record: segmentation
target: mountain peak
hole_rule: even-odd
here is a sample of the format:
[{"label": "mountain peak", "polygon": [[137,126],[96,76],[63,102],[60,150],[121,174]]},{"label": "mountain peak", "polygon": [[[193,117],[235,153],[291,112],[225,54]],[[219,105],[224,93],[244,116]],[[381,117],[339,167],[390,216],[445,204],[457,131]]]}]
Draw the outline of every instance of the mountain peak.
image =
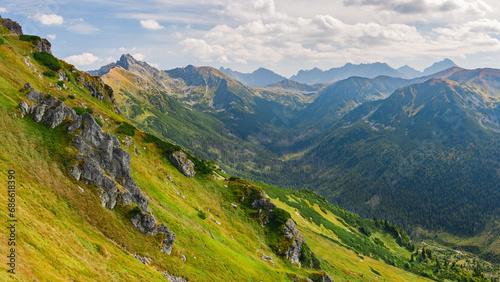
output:
[{"label": "mountain peak", "polygon": [[137,64],[138,62],[132,55],[128,54],[123,54],[120,58],[116,64],[124,68],[125,69],[129,69],[129,66],[132,64]]},{"label": "mountain peak", "polygon": [[452,67],[456,67],[457,65],[451,60],[447,58],[444,59],[444,60],[437,62],[432,65],[424,70],[424,74],[427,75],[435,73],[440,71],[445,70]]}]

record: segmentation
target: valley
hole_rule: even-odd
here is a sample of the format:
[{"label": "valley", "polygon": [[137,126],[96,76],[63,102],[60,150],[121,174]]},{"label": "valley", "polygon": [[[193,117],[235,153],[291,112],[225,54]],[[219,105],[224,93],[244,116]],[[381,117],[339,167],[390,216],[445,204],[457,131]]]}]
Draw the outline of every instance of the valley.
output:
[{"label": "valley", "polygon": [[[466,70],[455,66],[421,78],[351,77],[329,83],[307,84],[286,80],[263,87],[250,87],[214,68],[191,66],[162,71],[125,53],[118,61],[89,74],[52,55],[49,42],[39,36],[23,34],[21,26],[12,20],[0,18],[0,129],[7,134],[0,135],[0,177],[7,180],[10,169],[16,171],[18,232],[16,274],[8,273],[7,256],[3,256],[0,278],[10,281],[66,281],[301,281],[498,281],[500,245],[498,224],[500,193],[499,73],[493,69]],[[0,253],[8,254],[9,246],[0,243]],[[0,233],[5,243],[9,235],[6,227]],[[7,192],[1,195],[2,206],[8,202]]]}]

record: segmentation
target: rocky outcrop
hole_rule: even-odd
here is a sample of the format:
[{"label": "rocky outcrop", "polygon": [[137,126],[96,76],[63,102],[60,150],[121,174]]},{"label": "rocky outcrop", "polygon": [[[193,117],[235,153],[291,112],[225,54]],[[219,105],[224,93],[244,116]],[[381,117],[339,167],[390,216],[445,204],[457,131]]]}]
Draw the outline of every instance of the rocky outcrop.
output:
[{"label": "rocky outcrop", "polygon": [[169,282],[189,282],[189,281],[183,278],[177,277],[174,276],[164,272],[160,272],[163,276],[167,278]]},{"label": "rocky outcrop", "polygon": [[320,278],[319,282],[334,282],[333,278],[332,278],[327,274],[325,273],[323,277]]},{"label": "rocky outcrop", "polygon": [[256,214],[257,219],[259,219],[262,226],[267,225],[269,222],[270,218],[270,214],[276,206],[271,200],[266,198],[266,195],[264,191],[260,191],[262,192],[259,192],[254,200],[251,205],[252,208],[257,210],[257,216]]},{"label": "rocky outcrop", "polygon": [[274,266],[275,264],[272,258],[273,257],[268,256],[264,254],[262,254],[262,260],[272,262],[270,263]]},{"label": "rocky outcrop", "polygon": [[42,38],[38,40],[37,40],[33,43],[35,47],[35,51],[38,52],[46,52],[51,54],[51,43],[46,39]]},{"label": "rocky outcrop", "polygon": [[1,24],[7,28],[8,30],[14,34],[19,35],[23,35],[22,28],[20,24],[10,19],[3,19],[0,15],[0,24]]},{"label": "rocky outcrop", "polygon": [[264,192],[260,192],[253,202],[252,203],[252,208],[257,209],[257,210],[260,209],[270,211],[272,211],[276,206],[271,200],[266,198],[266,194]]},{"label": "rocky outcrop", "polygon": [[101,205],[111,209],[118,205],[138,205],[142,211],[131,219],[131,223],[142,233],[147,233],[151,236],[158,234],[164,235],[160,247],[163,252],[170,254],[175,240],[175,234],[163,223],[157,224],[156,220],[150,212],[148,205],[148,200],[133,180],[130,167],[131,157],[129,153],[120,147],[119,141],[116,136],[103,131],[90,114],[86,113],[81,116],[57,98],[47,96],[32,89],[31,85],[27,84],[21,91],[26,91],[28,99],[35,103],[31,107],[25,100],[18,105],[23,116],[29,114],[35,121],[46,125],[53,129],[61,125],[70,133],[75,133],[72,140],[73,146],[78,149],[76,160],[69,172],[77,181],[85,180],[87,184],[95,185],[100,194]]},{"label": "rocky outcrop", "polygon": [[114,99],[114,97],[113,90],[108,86],[107,88],[106,86],[102,80],[94,81],[86,81],[83,85],[84,87],[90,91],[91,96],[96,98],[100,100],[101,102],[107,97],[109,97],[109,99]]},{"label": "rocky outcrop", "polygon": [[194,169],[194,163],[188,158],[184,152],[180,151],[176,151],[169,156],[169,160],[173,163],[173,165],[181,171],[185,176],[190,177],[194,177],[196,173]]},{"label": "rocky outcrop", "polygon": [[295,264],[300,265],[300,258],[301,254],[302,246],[305,242],[303,235],[296,229],[296,224],[290,217],[285,224],[284,229],[283,227],[282,233],[285,235],[287,239],[292,241],[292,243],[289,247],[284,253],[287,260],[291,263]]}]

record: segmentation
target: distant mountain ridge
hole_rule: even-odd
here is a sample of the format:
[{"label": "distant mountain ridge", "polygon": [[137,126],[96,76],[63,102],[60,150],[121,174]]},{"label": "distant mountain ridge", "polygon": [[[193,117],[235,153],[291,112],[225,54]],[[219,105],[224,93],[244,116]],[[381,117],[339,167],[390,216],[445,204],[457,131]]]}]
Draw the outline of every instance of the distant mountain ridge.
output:
[{"label": "distant mountain ridge", "polygon": [[313,84],[333,82],[355,76],[370,78],[374,78],[378,76],[383,75],[394,77],[399,77],[401,76],[399,72],[388,65],[384,63],[361,64],[357,65],[348,63],[342,67],[336,68],[332,68],[326,71],[322,71],[317,68],[307,71],[302,70],[289,79],[303,83]]},{"label": "distant mountain ridge", "polygon": [[310,70],[302,70],[290,78],[290,79],[298,82],[310,84],[325,83],[329,83],[355,76],[363,77],[371,79],[380,76],[387,76],[397,78],[413,79],[418,77],[425,76],[442,71],[451,67],[456,67],[457,65],[449,59],[444,59],[443,61],[434,63],[433,65],[427,68],[422,72],[419,71],[406,65],[397,69],[395,69],[384,63],[360,64],[356,65],[356,64],[347,63],[342,67],[334,68],[324,71],[318,68],[314,68]]},{"label": "distant mountain ridge", "polygon": [[280,75],[279,75],[272,71],[264,68],[260,68],[251,73],[243,73],[235,71],[229,68],[225,68],[221,67],[219,70],[224,73],[235,79],[248,86],[255,87],[262,87],[266,86],[285,80],[286,78]]}]

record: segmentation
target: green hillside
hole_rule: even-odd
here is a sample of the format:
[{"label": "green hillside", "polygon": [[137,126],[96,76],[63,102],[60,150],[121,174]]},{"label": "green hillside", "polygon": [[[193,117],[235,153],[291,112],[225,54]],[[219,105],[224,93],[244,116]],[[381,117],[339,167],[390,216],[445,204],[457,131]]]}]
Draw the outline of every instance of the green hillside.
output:
[{"label": "green hillside", "polygon": [[[2,192],[0,201],[6,208],[10,197],[15,199],[16,208],[10,218],[16,218],[15,265],[8,265],[8,255],[3,255],[0,278],[9,281],[174,281],[173,276],[191,281],[304,281],[308,278],[316,281],[361,281],[419,281],[452,279],[474,281],[484,281],[479,270],[471,271],[477,264],[468,264],[464,270],[459,263],[444,266],[411,244],[407,235],[401,228],[381,220],[367,220],[327,203],[325,199],[309,191],[296,192],[244,180],[209,169],[208,165],[184,150],[197,172],[195,177],[188,177],[172,164],[171,153],[183,149],[137,130],[118,111],[120,101],[98,77],[92,77],[55,58],[48,51],[40,58],[32,43],[0,27],[0,130],[8,134],[0,134],[0,177],[6,182],[13,175],[15,182],[15,197]],[[151,216],[157,221],[155,228],[166,227],[176,235],[170,251],[165,251],[165,233],[142,233],[134,222],[137,216]],[[287,238],[284,226],[290,223],[289,215],[297,224],[293,237],[306,240],[298,250],[298,261],[292,263],[285,252],[296,239]],[[86,167],[95,157],[103,157],[102,162],[90,174]],[[111,148],[113,165],[103,170],[99,167],[109,162],[106,148]],[[112,205],[110,187],[118,187],[116,206]],[[3,243],[12,235],[6,227],[0,233]],[[5,254],[11,252],[8,244],[0,244],[0,253]],[[84,152],[84,145],[91,145],[112,147],[100,147]],[[98,174],[113,181],[96,183]],[[266,210],[271,198],[275,207]],[[9,214],[1,213],[5,223]],[[131,182],[141,189],[134,191]]]}]

